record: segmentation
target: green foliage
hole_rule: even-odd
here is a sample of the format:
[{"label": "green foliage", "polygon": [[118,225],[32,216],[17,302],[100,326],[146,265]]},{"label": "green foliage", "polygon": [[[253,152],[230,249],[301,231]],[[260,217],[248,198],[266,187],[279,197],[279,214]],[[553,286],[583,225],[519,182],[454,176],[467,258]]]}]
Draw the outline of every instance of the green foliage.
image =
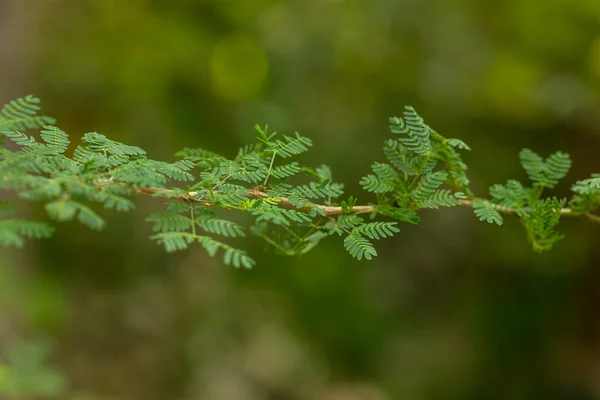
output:
[{"label": "green foliage", "polygon": [[484,221],[490,223],[494,223],[498,225],[503,225],[503,219],[494,204],[489,201],[482,199],[476,199],[473,204],[473,208],[474,214],[478,217],[480,221]]},{"label": "green foliage", "polygon": [[509,180],[506,185],[497,184],[490,187],[489,191],[494,204],[514,210],[518,215],[522,216],[526,215],[528,200],[532,197],[532,189],[525,189],[523,185],[517,180]]},{"label": "green foliage", "polygon": [[232,264],[236,267],[242,267],[251,268],[255,262],[243,251],[234,248],[209,236],[198,234],[197,227],[206,232],[229,237],[245,236],[243,228],[233,222],[216,218],[211,210],[203,206],[187,202],[170,201],[166,212],[152,214],[147,220],[154,223],[153,228],[156,233],[150,237],[162,244],[167,252],[187,249],[191,243],[197,242],[212,256],[216,255],[219,250],[223,250],[225,264]]},{"label": "green foliage", "polygon": [[370,238],[378,240],[381,238],[391,237],[394,233],[401,232],[397,227],[396,229],[397,222],[371,222],[373,223],[361,224],[352,230],[352,234],[358,234],[365,235]]},{"label": "green foliage", "polygon": [[524,219],[524,223],[528,231],[528,237],[533,246],[534,250],[541,252],[552,248],[554,244],[563,238],[564,236],[555,230],[561,216],[561,210],[567,201],[553,197],[537,201],[528,218]]},{"label": "green foliage", "polygon": [[577,213],[588,213],[593,211],[600,207],[600,174],[592,174],[591,178],[586,179],[579,181],[572,185],[571,189],[575,194],[569,202],[569,206]]},{"label": "green foliage", "polygon": [[555,187],[560,179],[564,178],[568,172],[571,166],[570,156],[566,153],[558,152],[552,154],[545,160],[539,155],[528,149],[523,149],[520,153],[520,158],[521,164],[530,179],[536,187],[549,188]]},{"label": "green foliage", "polygon": [[[585,207],[569,209],[564,209],[567,200],[559,200],[554,197],[542,199],[543,189],[555,187],[561,179],[566,176],[571,166],[571,160],[568,154],[561,152],[554,153],[544,160],[541,156],[528,149],[523,149],[519,155],[522,166],[532,183],[532,187],[527,187],[522,183],[513,179],[507,181],[506,185],[496,184],[489,188],[491,200],[476,199],[474,203],[474,213],[482,220],[500,225],[503,221],[500,213],[515,214],[520,220],[527,232],[527,236],[535,251],[544,251],[549,250],[564,236],[555,230],[563,214],[572,215],[582,214]],[[578,182],[573,187],[573,191],[577,193],[584,183]],[[585,211],[593,211],[597,206],[591,202]],[[574,196],[570,203],[575,204],[579,202],[582,197]]]},{"label": "green foliage", "polygon": [[441,206],[451,207],[459,204],[458,198],[462,196],[461,191],[453,194],[448,190],[441,190],[437,189],[448,179],[448,173],[441,171],[430,173],[428,173],[423,176],[412,193],[412,198],[415,204],[420,208],[438,208]]},{"label": "green foliage", "polygon": [[40,128],[46,125],[52,124],[56,121],[50,117],[38,115],[39,107],[38,105],[40,101],[35,97],[31,95],[11,101],[0,109],[0,132],[7,132],[20,130]]},{"label": "green foliage", "polygon": [[390,119],[390,130],[395,134],[401,135],[399,142],[410,151],[424,157],[429,156],[431,152],[430,129],[427,125],[424,124],[423,120],[412,107],[406,106],[403,114],[405,118],[399,118],[395,117]]},{"label": "green foliage", "polygon": [[364,257],[365,259],[370,260],[375,256],[377,256],[377,252],[371,243],[365,238],[358,233],[352,232],[345,238],[344,242],[344,246],[347,251],[355,258],[360,260]]},{"label": "green foliage", "polygon": [[[527,148],[520,152],[520,162],[532,183],[530,188],[515,180],[491,186],[489,199],[475,197],[469,187],[467,168],[460,151],[470,150],[469,146],[457,138],[448,139],[429,127],[413,108],[407,107],[402,118],[390,118],[390,127],[393,137],[384,143],[383,152],[387,162],[373,162],[372,172],[360,180],[361,186],[376,199],[370,204],[358,205],[355,196],[341,201],[344,185],[334,181],[330,168],[324,165],[314,169],[288,159],[307,151],[312,145],[311,140],[296,133],[292,136],[281,135],[256,126],[257,143],[240,148],[233,159],[202,149],[185,148],[176,153],[180,160],[173,162],[151,160],[142,148],[114,141],[94,132],[84,134],[79,144],[69,155],[70,139],[64,131],[48,124],[53,122],[52,118],[38,116],[38,99],[29,96],[11,102],[0,111],[1,137],[15,143],[17,151],[10,150],[6,145],[0,148],[0,189],[15,192],[21,200],[42,202],[49,217],[57,221],[77,220],[93,229],[101,229],[106,224],[98,212],[99,206],[121,212],[131,211],[135,207],[131,197],[138,195],[152,195],[166,200],[166,210],[152,214],[146,219],[153,224],[151,238],[163,246],[167,252],[183,250],[195,242],[211,256],[222,254],[223,261],[236,267],[251,268],[255,263],[245,252],[225,242],[246,236],[246,228],[226,217],[231,213],[240,212],[255,220],[249,232],[262,238],[280,253],[288,255],[303,255],[328,236],[344,236],[344,248],[356,259],[372,259],[377,253],[371,241],[390,237],[399,232],[398,222],[370,221],[378,216],[417,225],[421,209],[460,206],[472,207],[479,220],[501,225],[504,214],[515,215],[527,230],[527,237],[536,251],[548,250],[563,237],[555,229],[562,215],[588,215],[592,219],[599,219],[592,214],[600,205],[600,175],[576,182],[571,188],[574,194],[569,202],[552,197],[542,198],[544,189],[554,188],[568,172],[572,162],[568,154],[557,152],[544,159]],[[54,229],[46,223],[13,217],[14,203],[3,202],[0,207],[0,244],[21,247],[25,239],[50,237]],[[39,129],[39,139],[21,132],[25,129]]]}]

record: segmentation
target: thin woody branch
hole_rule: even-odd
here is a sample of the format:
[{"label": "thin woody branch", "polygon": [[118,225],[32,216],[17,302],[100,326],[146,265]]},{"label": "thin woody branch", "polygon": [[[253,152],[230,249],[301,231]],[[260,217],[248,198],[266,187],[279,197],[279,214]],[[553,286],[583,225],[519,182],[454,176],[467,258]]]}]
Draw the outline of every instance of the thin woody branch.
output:
[{"label": "thin woody branch", "polygon": [[[571,208],[560,208],[561,215],[566,216],[585,216],[592,221],[600,223],[600,216],[589,213],[582,214],[574,212]],[[176,197],[182,200],[195,202],[211,206],[211,201],[202,198],[196,197],[197,193],[193,191]],[[337,206],[315,205],[323,211],[326,216],[338,216],[344,213],[342,207]],[[263,191],[254,188],[247,191],[246,197],[250,199],[258,199],[273,198],[269,194]],[[376,211],[376,206],[370,205],[359,205],[351,208],[351,212],[358,214],[366,214]],[[160,195],[166,189],[152,188],[135,188],[137,193],[145,195]],[[298,209],[286,197],[279,197],[277,205],[280,207],[290,209]],[[497,211],[507,215],[514,215],[515,211],[507,207],[493,205]],[[468,199],[460,199],[458,204],[462,207],[473,208],[475,201]],[[311,207],[303,207],[298,210],[309,212]]]},{"label": "thin woody branch", "polygon": [[[207,205],[211,205],[210,201],[203,198],[196,197],[197,193],[193,191],[176,197],[184,201],[191,201]],[[342,215],[343,213],[342,207],[321,205],[317,205],[324,213],[327,216],[333,216]],[[250,199],[258,199],[273,198],[269,194],[257,189],[249,189],[245,196]],[[137,193],[145,195],[153,195],[155,196],[165,192],[165,189],[151,188],[135,188]],[[361,205],[352,207],[352,212],[359,214],[371,213],[376,210],[376,207],[371,205]],[[278,206],[283,208],[292,209],[299,209],[284,197],[279,197]],[[299,210],[308,212],[312,207],[301,207]]]}]

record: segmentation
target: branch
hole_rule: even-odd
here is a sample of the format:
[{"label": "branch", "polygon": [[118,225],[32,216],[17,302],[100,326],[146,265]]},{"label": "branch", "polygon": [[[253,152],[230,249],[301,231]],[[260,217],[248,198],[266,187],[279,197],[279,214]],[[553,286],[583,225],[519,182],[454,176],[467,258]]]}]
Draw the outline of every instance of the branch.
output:
[{"label": "branch", "polygon": [[[591,213],[577,213],[569,208],[561,208],[560,212],[562,216],[585,216],[589,219],[594,222],[600,223],[600,217]],[[176,197],[184,201],[188,201],[200,203],[208,206],[212,205],[211,201],[196,197],[197,192],[193,191]],[[338,216],[344,213],[342,207],[319,205],[315,206],[320,208],[326,216]],[[145,195],[159,196],[170,191],[158,188],[136,188],[135,189],[137,193]],[[272,198],[269,194],[255,188],[249,190],[245,196],[250,199]],[[350,211],[359,214],[364,214],[376,211],[376,206],[370,205],[359,205],[351,208]],[[286,197],[280,197],[277,206],[289,209],[297,209]],[[515,211],[509,208],[496,205],[493,205],[496,210],[507,215],[514,215]],[[473,208],[474,204],[474,200],[464,199],[459,199],[459,205],[463,207]],[[306,212],[310,211],[312,207],[307,206],[299,209]]]},{"label": "branch", "polygon": [[[493,208],[500,212],[504,214],[511,215],[515,214],[515,210],[510,208],[501,206],[492,203]],[[564,216],[577,216],[584,215],[575,212],[569,208],[561,208],[560,213]],[[460,201],[460,206],[471,208],[474,206],[474,200],[462,199],[458,201]]]},{"label": "branch", "polygon": [[[193,191],[176,197],[181,200],[195,202],[207,205],[207,206],[212,205],[211,201],[196,197],[197,192]],[[151,188],[137,188],[136,186],[135,191],[140,194],[146,195],[159,196],[167,193],[170,191],[164,189],[149,187]],[[333,216],[342,215],[343,213],[342,207],[329,206],[323,205],[315,205],[322,210],[326,216]],[[254,188],[249,190],[245,196],[250,199],[273,198],[269,194]],[[351,208],[351,212],[362,214],[374,212],[377,208],[372,205],[364,205],[360,206],[355,206]],[[278,206],[283,208],[292,209],[297,209],[286,197],[279,197]],[[312,207],[308,206],[299,208],[299,210],[307,212],[311,210]]]}]

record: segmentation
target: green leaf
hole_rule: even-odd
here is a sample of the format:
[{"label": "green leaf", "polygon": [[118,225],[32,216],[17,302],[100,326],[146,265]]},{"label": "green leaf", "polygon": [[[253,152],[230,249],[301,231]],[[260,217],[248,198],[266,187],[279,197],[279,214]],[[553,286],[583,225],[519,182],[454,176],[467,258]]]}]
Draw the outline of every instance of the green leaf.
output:
[{"label": "green leaf", "polygon": [[530,150],[531,149],[523,148],[519,154],[521,165],[527,174],[530,180],[535,183],[540,183],[545,181],[545,176],[544,172],[545,168],[545,164],[543,158],[538,154]]},{"label": "green leaf", "polygon": [[47,238],[51,236],[54,230],[51,226],[43,222],[22,220],[12,220],[17,222],[18,230],[19,234],[25,237],[38,239],[41,238]]},{"label": "green leaf", "polygon": [[560,151],[552,154],[545,160],[546,170],[545,169],[546,180],[545,187],[551,188],[556,186],[560,180],[564,178],[570,170],[572,162],[569,154]]},{"label": "green leaf", "polygon": [[351,255],[353,257],[360,260],[364,257],[365,259],[370,260],[375,256],[377,256],[377,253],[375,249],[369,241],[358,233],[353,232],[344,239],[344,247]]},{"label": "green leaf", "polygon": [[98,230],[104,227],[105,223],[103,219],[91,209],[83,204],[72,200],[60,199],[46,204],[45,209],[51,217],[59,221],[67,221],[73,219],[77,214],[79,222],[93,229]]},{"label": "green leaf", "polygon": [[364,235],[372,239],[380,240],[379,239],[393,236],[394,233],[400,232],[400,229],[396,228],[397,222],[371,222],[354,228],[352,232],[356,234]]},{"label": "green leaf", "polygon": [[284,179],[295,175],[300,172],[301,168],[297,162],[292,162],[292,163],[279,166],[276,167],[271,171],[271,175],[278,179]]},{"label": "green leaf", "polygon": [[504,207],[512,209],[520,216],[525,215],[529,209],[528,203],[531,197],[531,189],[525,189],[519,181],[513,180],[509,180],[506,185],[497,184],[490,187],[489,191],[494,203]]},{"label": "green leaf", "polygon": [[135,207],[134,203],[128,199],[111,193],[104,192],[99,195],[99,201],[103,202],[105,208],[110,209],[114,209],[117,211],[124,212],[133,210]]},{"label": "green leaf", "polygon": [[226,237],[230,237],[245,236],[245,233],[242,227],[235,223],[230,221],[213,218],[197,219],[196,223],[199,227],[208,232],[218,234]]},{"label": "green leaf", "polygon": [[83,224],[95,230],[99,230],[103,228],[106,222],[97,214],[93,210],[86,206],[80,203],[75,203],[79,211],[78,216],[78,220]]},{"label": "green leaf", "polygon": [[282,209],[267,203],[263,200],[259,206],[250,208],[248,211],[253,215],[257,217],[257,222],[265,221],[266,222],[270,222],[277,225],[289,226],[293,223],[309,223],[312,221],[309,215],[299,211]]},{"label": "green leaf", "polygon": [[438,160],[434,158],[420,155],[410,151],[396,140],[389,139],[385,144],[383,149],[386,157],[391,164],[397,169],[407,175],[413,176],[432,171],[436,167]]},{"label": "green leaf", "polygon": [[460,203],[455,193],[454,195],[448,188],[443,190],[437,190],[430,194],[425,197],[420,198],[415,200],[416,206],[420,208],[430,208],[437,209],[441,206],[446,207],[452,207],[460,204]]},{"label": "green leaf", "polygon": [[470,151],[471,149],[468,145],[461,140],[454,138],[449,138],[451,139],[447,139],[447,144],[453,147],[455,147],[459,149],[464,150]]},{"label": "green leaf", "polygon": [[528,149],[523,149],[519,154],[522,167],[526,172],[529,178],[536,186],[548,188],[552,188],[556,186],[559,181],[567,174],[571,166],[571,161],[570,157],[567,153],[559,152],[553,153],[545,160],[539,155]]},{"label": "green leaf", "polygon": [[445,171],[429,172],[423,176],[412,192],[411,196],[417,206],[421,208],[437,208],[437,205],[449,206],[458,204],[458,201],[452,196],[448,190],[444,191],[438,191],[438,189],[445,181],[449,177]]},{"label": "green leaf", "polygon": [[194,237],[191,233],[187,232],[162,232],[154,235],[149,238],[156,241],[164,246],[166,251],[170,253],[175,251],[184,250],[194,241]]},{"label": "green leaf", "polygon": [[503,219],[492,203],[486,200],[480,199],[476,199],[473,204],[473,210],[474,214],[478,217],[480,221],[485,221],[489,223],[494,223],[498,225],[502,225]]},{"label": "green leaf", "polygon": [[250,269],[254,266],[255,262],[249,257],[243,251],[229,247],[225,250],[224,257],[224,261],[226,265],[232,265],[236,268],[244,267],[245,268]]},{"label": "green leaf", "polygon": [[65,152],[70,143],[68,136],[65,132],[56,127],[50,126],[44,126],[44,130],[41,131],[41,137],[47,144],[50,154],[61,154]]},{"label": "green leaf", "polygon": [[406,106],[403,114],[403,118],[399,118],[395,117],[390,119],[390,129],[392,133],[397,134],[401,136],[398,140],[409,150],[421,156],[427,156],[431,153],[430,128],[424,123],[422,119],[411,106]]},{"label": "green leaf", "polygon": [[296,155],[301,154],[309,149],[307,148],[312,146],[312,142],[310,139],[303,137],[296,132],[294,137],[283,136],[284,140],[285,141],[277,140],[269,145],[272,151],[282,158],[287,158]]},{"label": "green leaf", "polygon": [[363,177],[359,182],[362,187],[369,192],[378,193],[385,193],[393,191],[393,187],[390,182],[387,182],[374,175],[369,174],[369,175]]},{"label": "green leaf", "polygon": [[576,193],[585,195],[589,195],[600,194],[600,174],[593,174],[591,178],[586,179],[578,181],[572,185],[571,190]]},{"label": "green leaf", "polygon": [[549,250],[559,241],[565,236],[555,230],[555,228],[558,224],[561,216],[561,210],[564,206],[566,202],[564,199],[560,200],[554,197],[539,200],[533,209],[530,216],[524,220],[528,233],[528,238],[533,247],[534,251],[540,252]]},{"label": "green leaf", "polygon": [[49,215],[53,218],[59,221],[65,221],[70,220],[74,218],[77,212],[78,208],[75,202],[69,200],[61,199],[46,204],[45,208]]},{"label": "green leaf", "polygon": [[39,99],[33,96],[29,95],[28,96],[11,101],[0,109],[0,132],[5,131],[23,130],[27,129],[40,128],[46,125],[52,124],[55,122],[54,118],[37,115],[39,110]]},{"label": "green leaf", "polygon": [[194,180],[194,176],[187,171],[191,170],[195,165],[194,163],[188,160],[181,160],[171,164],[162,162],[154,161],[148,163],[147,166],[154,169],[155,171],[165,175],[172,179],[179,181],[190,181]]},{"label": "green leaf", "polygon": [[413,211],[407,209],[397,208],[393,208],[389,209],[384,209],[378,212],[384,215],[400,221],[412,224],[417,224],[421,221],[417,214]]},{"label": "green leaf", "polygon": [[84,134],[83,142],[87,144],[87,148],[91,151],[96,152],[107,152],[115,155],[130,156],[145,156],[146,152],[142,149],[136,146],[125,145],[125,144],[107,139],[106,136],[93,132]]},{"label": "green leaf", "polygon": [[299,185],[293,188],[290,193],[293,196],[303,197],[315,199],[321,198],[334,197],[339,197],[342,193],[341,189],[339,186],[331,184],[324,187],[316,182],[312,182],[307,185]]},{"label": "green leaf", "polygon": [[329,166],[325,165],[321,165],[320,167],[316,168],[316,172],[319,177],[320,181],[328,180],[332,181],[332,172]]},{"label": "green leaf", "polygon": [[152,214],[151,216],[146,219],[146,221],[153,222],[153,231],[169,232],[178,231],[183,231],[188,229],[191,227],[192,223],[191,219],[178,213],[178,212],[167,211]]},{"label": "green leaf", "polygon": [[175,155],[178,157],[182,157],[187,160],[193,162],[197,166],[203,168],[212,168],[216,167],[226,160],[226,158],[216,153],[206,150],[198,148],[185,148],[178,151]]},{"label": "green leaf", "polygon": [[6,246],[22,247],[24,243],[24,238],[33,238],[37,239],[50,237],[55,230],[49,225],[45,223],[36,221],[31,221],[20,219],[4,219],[0,221],[0,243]]}]

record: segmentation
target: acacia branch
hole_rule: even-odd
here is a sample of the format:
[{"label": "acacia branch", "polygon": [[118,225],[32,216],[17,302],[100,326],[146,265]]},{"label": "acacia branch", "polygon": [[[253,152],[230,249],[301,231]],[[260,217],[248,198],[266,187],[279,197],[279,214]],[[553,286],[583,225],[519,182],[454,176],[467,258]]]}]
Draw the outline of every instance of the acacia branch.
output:
[{"label": "acacia branch", "polygon": [[[181,200],[195,202],[209,206],[213,204],[211,201],[201,197],[197,197],[198,192],[193,191],[174,197]],[[290,200],[284,197],[275,197],[278,199],[277,206],[284,208],[300,210],[306,212],[310,211],[313,207],[309,206],[298,208],[290,202]],[[341,207],[321,205],[314,205],[318,208],[321,209],[326,216],[336,216],[341,215],[344,213]],[[167,193],[170,191],[162,189],[150,187],[148,188],[136,188],[135,189],[137,193],[146,195],[159,196]],[[274,198],[263,191],[254,188],[249,190],[244,196],[250,199],[257,199]],[[370,213],[376,211],[376,206],[370,205],[359,205],[351,208],[351,212],[359,214]]]},{"label": "acacia branch", "polygon": [[[198,192],[193,191],[174,197],[184,201],[200,203],[208,206],[213,205],[211,201],[201,197],[196,197]],[[578,213],[569,208],[561,208],[560,212],[562,216],[585,216],[589,219],[594,222],[600,223],[600,217],[591,213]],[[163,189],[150,187],[151,188],[139,188],[135,187],[136,192],[140,194],[156,196],[165,195],[171,191]],[[325,216],[338,216],[344,214],[342,207],[336,206],[314,205],[322,210]],[[314,207],[308,206],[298,208],[285,197],[278,197],[277,206],[289,209],[295,209],[307,212]],[[250,199],[257,199],[274,198],[267,193],[255,188],[251,188],[244,196]],[[373,205],[359,205],[351,207],[350,212],[358,214],[366,214],[376,211],[377,207]],[[497,211],[507,215],[515,215],[515,210],[504,206],[492,205]],[[459,199],[459,205],[463,207],[474,208],[474,201],[469,199]]]}]

